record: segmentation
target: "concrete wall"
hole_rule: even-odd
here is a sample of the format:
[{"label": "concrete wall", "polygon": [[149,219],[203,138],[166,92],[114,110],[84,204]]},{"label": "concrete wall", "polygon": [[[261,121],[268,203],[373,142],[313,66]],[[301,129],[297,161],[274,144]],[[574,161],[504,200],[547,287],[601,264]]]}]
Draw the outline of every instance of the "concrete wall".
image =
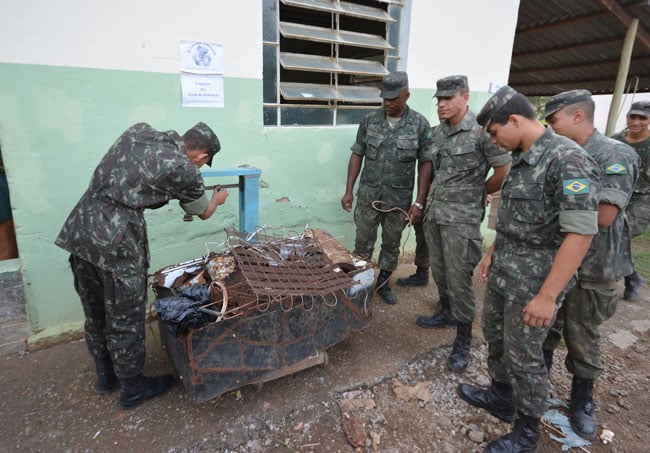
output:
[{"label": "concrete wall", "polygon": [[[18,2],[0,1],[0,141],[10,185],[25,288],[32,343],[38,343],[68,332],[78,332],[83,316],[72,283],[66,254],[52,244],[63,222],[86,187],[94,167],[118,135],[133,122],[145,121],[162,130],[174,129],[182,132],[199,120],[215,127],[223,146],[215,161],[216,168],[249,165],[261,168],[263,185],[260,195],[260,223],[270,226],[302,230],[305,225],[326,228],[350,247],[354,237],[352,215],[341,210],[339,201],[344,189],[346,165],[357,127],[265,128],[262,123],[262,6],[260,0],[220,1],[194,0],[182,2],[163,0],[88,2],[81,0],[25,0]],[[432,98],[435,79],[450,74],[467,73],[472,87],[471,106],[477,110],[487,98],[489,84],[506,82],[519,2],[414,0],[406,5],[411,11],[408,36],[406,69],[411,79],[411,105],[436,123]],[[183,223],[181,210],[175,201],[157,211],[147,211],[153,270],[204,254],[207,243],[223,241],[223,227],[237,227],[237,195],[232,191],[227,204],[208,222]],[[182,108],[179,75],[179,40],[200,40],[224,44],[225,108]]]}]

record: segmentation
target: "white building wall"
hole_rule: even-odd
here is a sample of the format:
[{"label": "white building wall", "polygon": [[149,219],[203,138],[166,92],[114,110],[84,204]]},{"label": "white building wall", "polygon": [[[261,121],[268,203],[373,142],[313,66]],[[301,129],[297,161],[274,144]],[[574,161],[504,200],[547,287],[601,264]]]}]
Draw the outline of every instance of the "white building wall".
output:
[{"label": "white building wall", "polygon": [[227,77],[262,78],[262,0],[182,0],[122,0],[100,1],[78,0],[0,0],[0,62],[168,73],[179,73],[179,40],[191,40],[221,43],[224,47],[224,70]]},{"label": "white building wall", "polygon": [[435,87],[435,80],[455,73],[468,75],[471,91],[489,92],[490,84],[507,84],[519,4],[519,0],[500,0],[496,1],[474,0],[414,0],[412,4],[412,13],[410,21],[411,32],[409,37],[408,68],[411,87],[420,88]]}]

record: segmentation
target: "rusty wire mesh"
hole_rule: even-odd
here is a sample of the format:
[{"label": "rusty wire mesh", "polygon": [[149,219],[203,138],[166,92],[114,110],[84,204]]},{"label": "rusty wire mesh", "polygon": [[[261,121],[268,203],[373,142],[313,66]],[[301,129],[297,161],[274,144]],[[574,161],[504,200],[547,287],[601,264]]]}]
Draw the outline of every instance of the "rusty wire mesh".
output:
[{"label": "rusty wire mesh", "polygon": [[280,235],[261,230],[252,235],[234,230],[226,230],[228,237],[227,243],[233,254],[242,273],[258,300],[266,300],[273,301],[285,298],[321,297],[326,298],[336,292],[353,286],[354,282],[350,277],[331,261],[309,230],[301,234],[290,236]]}]

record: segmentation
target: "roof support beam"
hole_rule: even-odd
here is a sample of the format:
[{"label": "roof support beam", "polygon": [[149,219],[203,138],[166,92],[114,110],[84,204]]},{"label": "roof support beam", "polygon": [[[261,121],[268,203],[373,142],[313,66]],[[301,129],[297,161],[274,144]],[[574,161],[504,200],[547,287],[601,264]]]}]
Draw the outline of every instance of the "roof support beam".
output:
[{"label": "roof support beam", "polygon": [[519,35],[525,34],[533,32],[544,32],[550,28],[571,24],[585,20],[598,18],[607,15],[607,12],[603,11],[596,11],[591,13],[582,15],[575,16],[564,19],[533,26],[516,30],[516,34]]},{"label": "roof support beam", "polygon": [[634,38],[638,31],[639,20],[636,18],[631,21],[621,54],[617,77],[613,93],[612,101],[610,107],[606,129],[606,135],[610,135],[614,133],[618,114],[628,74],[634,43]]},{"label": "roof support beam", "polygon": [[561,46],[548,47],[526,52],[513,53],[513,59],[519,57],[528,57],[530,56],[556,52],[567,50],[582,48],[590,46],[620,42],[624,41],[624,35],[620,35],[597,40],[581,42],[575,42],[567,45]]},{"label": "roof support beam", "polygon": [[[634,18],[615,0],[598,0],[599,3],[605,8],[627,29],[630,27]],[[650,50],[650,34],[646,32],[643,28],[639,27],[636,33],[636,39],[648,50]]]},{"label": "roof support beam", "polygon": [[[601,60],[602,61],[571,64],[553,66],[535,67],[513,69],[510,71],[510,75],[521,75],[543,71],[547,73],[553,71],[560,71],[576,69],[591,68],[597,66],[618,65],[620,61],[620,57],[615,59]],[[638,64],[642,62],[648,62],[650,65],[650,55],[646,56],[634,57],[634,63]]]}]

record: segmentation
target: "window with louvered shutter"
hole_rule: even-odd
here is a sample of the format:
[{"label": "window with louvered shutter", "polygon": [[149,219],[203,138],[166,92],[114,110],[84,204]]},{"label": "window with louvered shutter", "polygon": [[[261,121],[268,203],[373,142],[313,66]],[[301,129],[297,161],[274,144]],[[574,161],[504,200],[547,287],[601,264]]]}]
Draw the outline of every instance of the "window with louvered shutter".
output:
[{"label": "window with louvered shutter", "polygon": [[396,70],[399,59],[400,22],[403,2],[396,0],[264,0],[263,53],[263,71],[264,125],[272,126],[326,125],[357,124],[368,112],[381,106],[380,89],[381,80],[389,71]]}]

